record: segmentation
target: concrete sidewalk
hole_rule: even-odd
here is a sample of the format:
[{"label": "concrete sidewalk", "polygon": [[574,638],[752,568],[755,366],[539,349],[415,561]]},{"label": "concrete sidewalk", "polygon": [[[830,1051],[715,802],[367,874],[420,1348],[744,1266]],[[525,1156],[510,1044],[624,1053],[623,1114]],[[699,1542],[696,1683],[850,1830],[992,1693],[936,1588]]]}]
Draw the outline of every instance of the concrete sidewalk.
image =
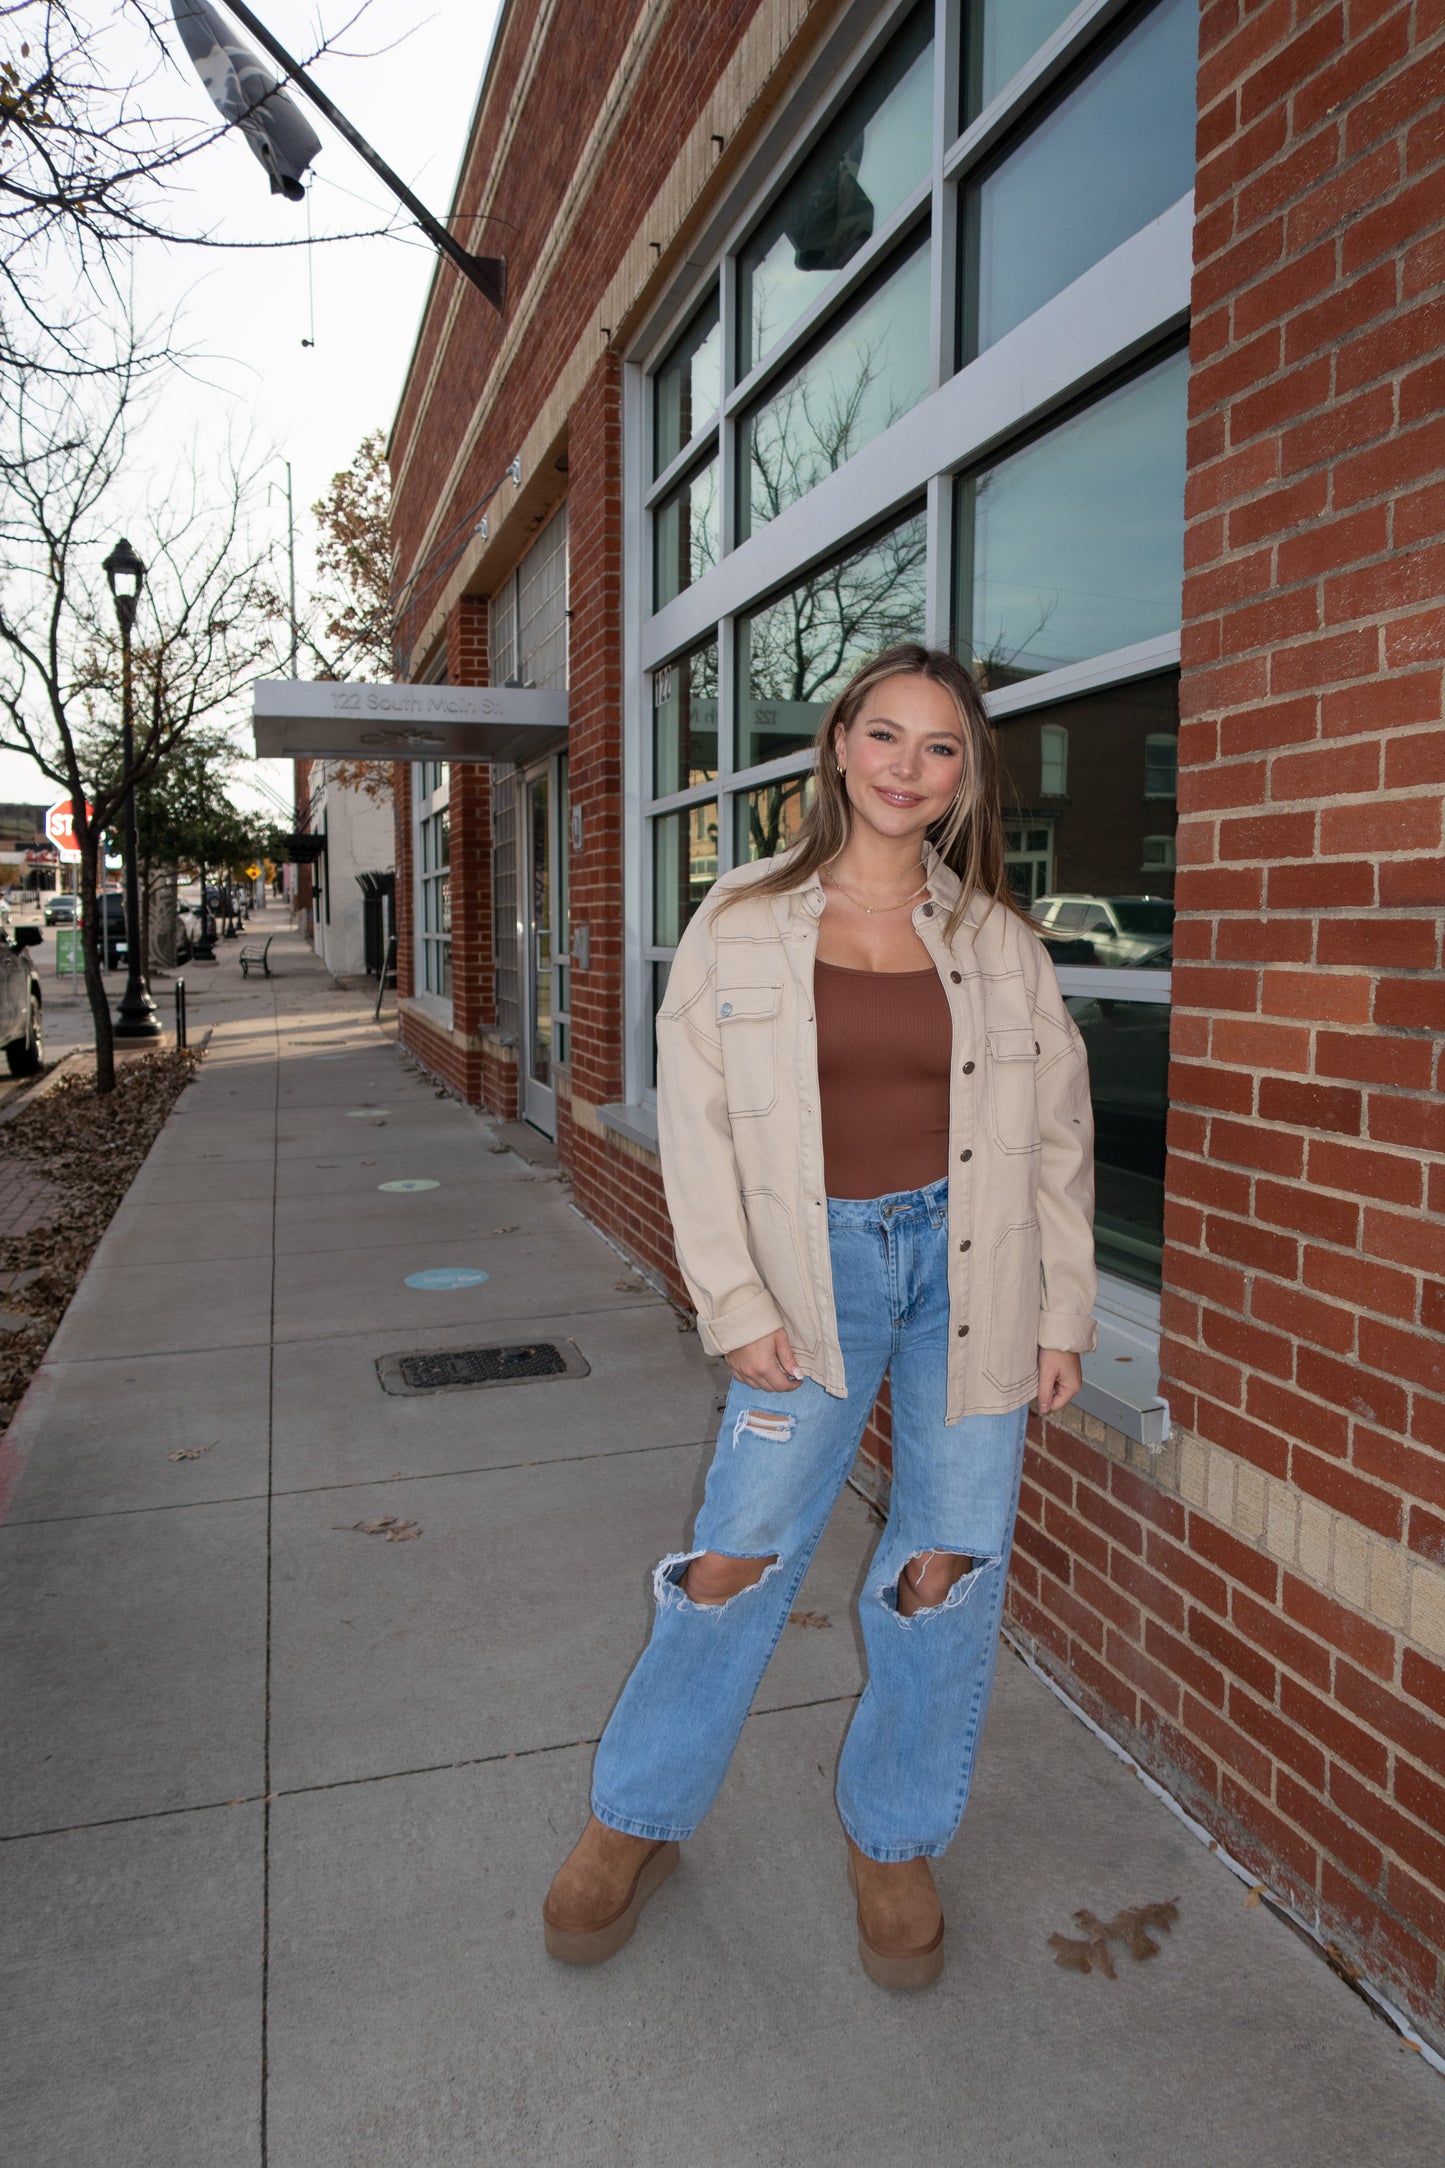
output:
[{"label": "concrete sidewalk", "polygon": [[[1007,1653],[967,1821],[939,1876],[949,1917],[949,1968],[927,1995],[884,1996],[858,1970],[831,1775],[862,1672],[854,1601],[876,1530],[861,1499],[845,1495],[770,1668],[722,1798],[628,1948],[607,1967],[571,1972],[543,1956],[537,1908],[584,1815],[592,1745],[648,1627],[652,1562],[687,1540],[724,1382],[671,1311],[572,1210],[565,1187],[398,1058],[358,994],[339,992],[294,938],[280,938],[279,977],[218,1018],[208,1054],[112,1226],[1,1452],[21,1474],[0,1539],[4,1787],[0,1815],[4,2155],[15,2168],[573,2168],[845,2168],[884,2160],[1214,2168],[1377,2162],[1421,2168],[1445,2158],[1445,2086]],[[575,1342],[587,1375],[413,1397],[383,1391],[380,1358],[536,1337]],[[1046,1939],[1073,1916],[1172,1897],[1181,1910],[1157,1959],[1106,1979],[1058,1970]],[[455,1288],[413,1289],[407,1277],[454,1267],[489,1276]],[[421,1526],[413,1541],[363,1531],[386,1517]]]}]

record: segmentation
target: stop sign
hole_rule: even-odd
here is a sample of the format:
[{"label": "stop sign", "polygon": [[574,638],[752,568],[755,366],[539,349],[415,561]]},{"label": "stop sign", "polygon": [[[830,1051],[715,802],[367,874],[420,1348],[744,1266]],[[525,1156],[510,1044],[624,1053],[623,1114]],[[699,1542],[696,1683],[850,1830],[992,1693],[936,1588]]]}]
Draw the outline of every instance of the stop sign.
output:
[{"label": "stop sign", "polygon": [[74,810],[72,798],[66,797],[52,804],[47,810],[45,818],[45,832],[64,863],[80,864],[81,855],[74,833]]}]

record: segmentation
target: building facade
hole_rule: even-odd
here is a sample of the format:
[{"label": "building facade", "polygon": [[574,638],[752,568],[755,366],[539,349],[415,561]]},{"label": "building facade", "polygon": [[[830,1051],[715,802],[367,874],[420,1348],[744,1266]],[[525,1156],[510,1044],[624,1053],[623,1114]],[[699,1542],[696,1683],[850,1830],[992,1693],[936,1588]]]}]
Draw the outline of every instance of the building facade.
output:
[{"label": "building facade", "polygon": [[[523,770],[413,762],[395,770],[402,1039],[462,1096],[555,1134],[579,1206],[680,1296],[656,1155],[653,1014],[681,928],[719,871],[784,846],[806,801],[810,740],[829,698],[862,659],[898,636],[952,645],[985,686],[1004,766],[1011,879],[1035,910],[1090,1056],[1098,1149],[1099,1343],[1080,1402],[1031,1432],[1010,1599],[1011,1631],[1090,1713],[1353,1968],[1441,2038],[1445,1955],[1445,1184],[1441,991],[1445,187],[1445,17],[1416,0],[1133,0],[872,0],[607,0],[578,32],[544,0],[508,0],[454,200],[457,230],[507,250],[511,295],[501,320],[446,268],[436,274],[392,435],[399,678],[566,689],[570,727]],[[887,1399],[869,1432],[863,1482],[887,1485]]]},{"label": "building facade", "polygon": [[336,978],[380,974],[393,925],[395,822],[392,779],[387,769],[359,763],[298,760],[295,765],[298,830],[321,838],[322,854],[314,863],[290,866],[293,899],[311,946]]}]

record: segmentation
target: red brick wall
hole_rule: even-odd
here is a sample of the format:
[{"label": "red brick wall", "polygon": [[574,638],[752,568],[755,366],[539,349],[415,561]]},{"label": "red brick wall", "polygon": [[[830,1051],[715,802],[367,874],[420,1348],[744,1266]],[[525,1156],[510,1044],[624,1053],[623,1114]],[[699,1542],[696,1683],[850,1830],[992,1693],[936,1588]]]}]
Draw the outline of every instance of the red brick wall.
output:
[{"label": "red brick wall", "polygon": [[[1445,1192],[1441,966],[1445,486],[1445,118],[1445,13],[1438,8],[1209,0],[1202,13],[1177,886],[1162,1381],[1177,1425],[1339,1516],[1333,1544],[1358,1549],[1353,1527],[1445,1563]],[[1360,1604],[1348,1604],[1095,1444],[1051,1422],[1029,1455],[1013,1595],[1013,1617],[1082,1686],[1088,1702],[1236,1850],[1398,1996],[1439,2022],[1445,1942],[1445,1672]]]},{"label": "red brick wall", "polygon": [[[685,124],[702,107],[756,9],[759,0],[676,0],[650,54],[601,186],[564,247],[549,284],[547,302],[497,394],[439,525],[443,533],[498,482],[573,350],[678,149]],[[509,224],[483,228],[508,255],[510,291],[518,295],[551,236],[566,185],[641,8],[640,0],[573,0],[564,36],[556,33],[524,99],[516,151],[502,176],[492,209]],[[450,273],[442,273],[393,434],[391,465],[400,478],[392,518],[402,574],[407,575],[473,412],[479,385],[499,352],[503,327],[480,295],[463,293],[459,323],[423,411],[420,398],[443,316],[441,302]],[[508,11],[492,110],[504,113],[537,9],[534,1]],[[414,638],[446,575],[441,569],[422,573],[406,621]],[[463,221],[490,166],[493,131],[459,195]],[[451,551],[443,549],[436,566],[446,567]]]}]

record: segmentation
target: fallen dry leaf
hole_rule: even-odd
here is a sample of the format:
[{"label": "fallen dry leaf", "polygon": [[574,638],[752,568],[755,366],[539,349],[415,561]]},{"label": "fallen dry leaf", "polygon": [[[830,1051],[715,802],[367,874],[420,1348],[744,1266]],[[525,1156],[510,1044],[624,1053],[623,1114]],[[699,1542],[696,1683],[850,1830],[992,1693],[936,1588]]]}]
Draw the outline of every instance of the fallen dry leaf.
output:
[{"label": "fallen dry leaf", "polygon": [[1075,1923],[1084,1931],[1082,1940],[1055,1933],[1048,1938],[1057,1965],[1085,1973],[1096,1970],[1112,1980],[1116,1975],[1109,1946],[1112,1941],[1123,1941],[1135,1961],[1144,1961],[1158,1954],[1160,1944],[1151,1940],[1147,1929],[1168,1933],[1178,1916],[1177,1900],[1123,1909],[1110,1921],[1102,1921],[1085,1908],[1075,1912]]},{"label": "fallen dry leaf", "polygon": [[820,1629],[830,1629],[832,1622],[828,1616],[809,1610],[794,1610],[788,1614],[788,1623],[801,1627],[810,1627]]},{"label": "fallen dry leaf", "polygon": [[373,1522],[360,1522],[353,1524],[332,1524],[340,1532],[359,1532],[371,1535],[382,1535],[386,1541],[412,1541],[423,1533],[418,1523],[391,1514]]},{"label": "fallen dry leaf", "polygon": [[167,1454],[167,1459],[173,1463],[195,1461],[202,1457],[213,1449],[212,1444],[207,1446],[173,1450]]},{"label": "fallen dry leaf", "polygon": [[1257,1907],[1266,1888],[1261,1882],[1252,1885],[1245,1900],[1247,1907]]},{"label": "fallen dry leaf", "polygon": [[13,1286],[10,1274],[25,1274],[23,1301],[8,1305],[31,1322],[0,1337],[0,1430],[4,1430],[43,1356],[93,1252],[177,1098],[194,1075],[200,1056],[194,1052],[158,1051],[118,1065],[115,1092],[98,1098],[92,1072],[74,1071],[5,1128],[5,1154],[55,1186],[64,1203],[55,1222],[0,1240],[0,1285]]}]

